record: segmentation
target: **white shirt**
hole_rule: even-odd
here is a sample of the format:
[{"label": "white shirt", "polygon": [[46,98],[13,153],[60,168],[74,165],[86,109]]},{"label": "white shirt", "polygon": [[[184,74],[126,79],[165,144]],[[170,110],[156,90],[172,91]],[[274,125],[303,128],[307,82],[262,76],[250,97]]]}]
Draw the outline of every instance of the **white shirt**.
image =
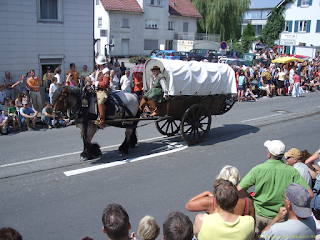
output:
[{"label": "white shirt", "polygon": [[51,101],[53,94],[56,90],[57,89],[57,85],[53,83],[51,83],[49,89],[49,93],[50,101]]},{"label": "white shirt", "polygon": [[4,110],[2,109],[2,105],[1,102],[5,102],[6,94],[4,91],[0,91],[0,110]]},{"label": "white shirt", "polygon": [[8,118],[2,113],[0,115],[0,123],[1,123],[6,119]]},{"label": "white shirt", "polygon": [[312,188],[312,178],[307,165],[301,162],[297,162],[297,163],[293,165],[294,168],[298,170],[301,175],[305,180],[310,187]]},{"label": "white shirt", "polygon": [[128,78],[126,75],[123,75],[120,80],[121,88],[122,91],[130,92],[130,93],[132,92],[133,80],[131,74]]},{"label": "white shirt", "polygon": [[58,73],[54,76],[57,78],[57,84],[58,84],[62,85],[63,83],[63,82],[59,74]]},{"label": "white shirt", "polygon": [[119,79],[118,78],[115,74],[113,77],[113,81],[112,82],[110,77],[110,84],[109,85],[110,89],[114,90],[118,90]]}]

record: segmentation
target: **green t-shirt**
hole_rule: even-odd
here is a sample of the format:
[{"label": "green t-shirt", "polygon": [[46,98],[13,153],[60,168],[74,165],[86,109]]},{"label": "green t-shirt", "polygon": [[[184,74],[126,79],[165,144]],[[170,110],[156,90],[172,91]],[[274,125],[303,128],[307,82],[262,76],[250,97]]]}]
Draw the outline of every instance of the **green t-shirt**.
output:
[{"label": "green t-shirt", "polygon": [[8,113],[16,113],[16,107],[10,107],[12,106],[8,107]]},{"label": "green t-shirt", "polygon": [[45,120],[45,116],[44,113],[45,112],[52,115],[52,114],[53,111],[51,107],[48,111],[46,107],[45,107],[42,109],[41,120]]},{"label": "green t-shirt", "polygon": [[281,160],[270,159],[265,162],[251,169],[249,173],[243,178],[239,185],[242,189],[246,190],[252,186],[255,185],[254,207],[257,215],[268,218],[274,218],[277,214],[279,209],[284,203],[284,193],[286,188],[293,182],[301,185],[309,189],[310,188],[304,179],[298,171],[294,167],[287,165]]}]

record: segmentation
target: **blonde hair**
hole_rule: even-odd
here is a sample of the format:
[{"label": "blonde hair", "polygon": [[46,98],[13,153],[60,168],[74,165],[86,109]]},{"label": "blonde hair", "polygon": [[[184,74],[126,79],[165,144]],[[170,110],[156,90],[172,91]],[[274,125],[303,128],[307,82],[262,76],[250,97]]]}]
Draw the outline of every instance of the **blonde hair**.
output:
[{"label": "blonde hair", "polygon": [[139,225],[137,234],[144,240],[152,240],[157,238],[159,234],[160,230],[160,228],[156,222],[155,221],[154,217],[148,216],[148,215],[141,219]]},{"label": "blonde hair", "polygon": [[224,166],[217,177],[217,179],[223,179],[228,180],[234,184],[236,187],[240,181],[240,174],[237,168],[234,167],[230,165],[225,165],[227,166]]}]

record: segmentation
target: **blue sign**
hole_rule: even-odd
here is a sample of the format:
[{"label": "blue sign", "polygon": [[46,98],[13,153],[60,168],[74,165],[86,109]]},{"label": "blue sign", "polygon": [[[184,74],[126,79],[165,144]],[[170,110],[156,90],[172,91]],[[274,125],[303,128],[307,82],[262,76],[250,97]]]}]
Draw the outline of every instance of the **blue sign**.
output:
[{"label": "blue sign", "polygon": [[223,41],[222,43],[221,41],[220,47],[223,51],[224,50],[227,48],[227,43]]}]

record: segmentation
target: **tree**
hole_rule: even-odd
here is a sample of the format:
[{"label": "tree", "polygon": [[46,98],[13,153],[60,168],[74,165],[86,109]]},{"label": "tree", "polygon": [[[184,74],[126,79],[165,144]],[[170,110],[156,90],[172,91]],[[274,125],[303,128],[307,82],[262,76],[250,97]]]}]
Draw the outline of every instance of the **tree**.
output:
[{"label": "tree", "polygon": [[197,31],[203,33],[205,32],[213,34],[220,34],[220,39],[224,41],[224,40],[235,39],[239,39],[241,35],[241,24],[243,16],[245,12],[249,7],[251,0],[191,0],[193,4],[202,16],[202,19],[198,21],[198,27]]},{"label": "tree", "polygon": [[261,38],[262,36],[262,41],[270,47],[274,47],[274,41],[278,39],[279,39],[279,34],[284,30],[285,24],[285,20],[282,14],[284,10],[287,3],[292,3],[293,0],[285,0],[280,6],[276,6],[272,11],[270,16],[269,17],[266,25],[264,29],[262,29]]},{"label": "tree", "polygon": [[249,21],[247,25],[244,29],[243,32],[242,37],[245,36],[250,36],[248,37],[252,36],[255,36],[255,32],[254,28],[251,23],[251,21]]}]

